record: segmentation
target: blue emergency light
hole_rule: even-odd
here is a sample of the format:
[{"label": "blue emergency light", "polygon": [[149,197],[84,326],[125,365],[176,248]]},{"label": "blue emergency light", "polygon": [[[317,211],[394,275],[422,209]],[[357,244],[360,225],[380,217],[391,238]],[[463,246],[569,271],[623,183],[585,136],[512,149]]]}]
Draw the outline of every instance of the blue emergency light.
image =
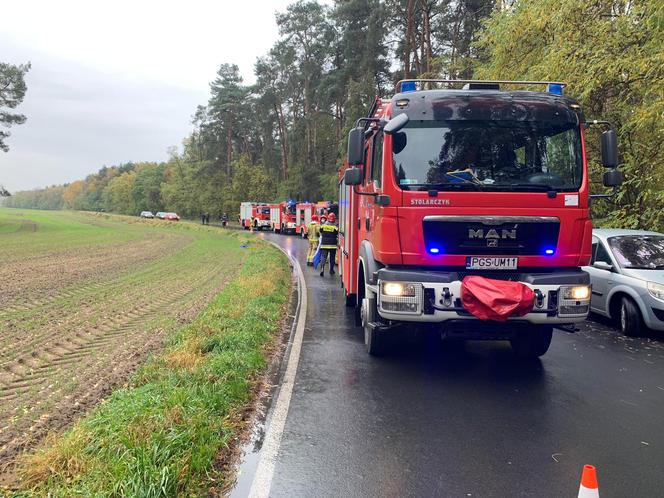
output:
[{"label": "blue emergency light", "polygon": [[546,255],[553,255],[555,251],[553,250],[555,249],[548,248],[546,249],[544,250],[546,251],[544,251]]},{"label": "blue emergency light", "polygon": [[439,254],[440,252],[440,248],[436,247],[432,247],[428,249],[431,254]]},{"label": "blue emergency light", "polygon": [[560,84],[550,83],[547,86],[547,92],[550,93],[558,95],[563,95],[563,85]]},{"label": "blue emergency light", "polygon": [[416,91],[416,82],[414,81],[406,81],[401,83],[401,92],[412,92]]}]

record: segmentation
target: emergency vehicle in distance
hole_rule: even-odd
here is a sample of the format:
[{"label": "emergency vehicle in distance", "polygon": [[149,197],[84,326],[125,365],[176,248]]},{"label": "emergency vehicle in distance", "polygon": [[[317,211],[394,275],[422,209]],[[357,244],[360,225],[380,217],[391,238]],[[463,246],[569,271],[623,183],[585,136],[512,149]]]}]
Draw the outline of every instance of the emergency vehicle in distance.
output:
[{"label": "emergency vehicle in distance", "polygon": [[262,230],[270,228],[270,206],[264,203],[242,202],[240,206],[240,218],[239,220],[242,227],[246,230],[250,229],[252,225],[255,230]]},{"label": "emergency vehicle in distance", "polygon": [[303,239],[307,236],[309,223],[311,223],[312,216],[315,211],[315,204],[307,202],[303,203],[296,203],[296,234],[300,235]]},{"label": "emergency vehicle in distance", "polygon": [[270,224],[273,232],[285,234],[287,233],[294,234],[296,231],[297,224],[296,219],[296,202],[291,200],[276,204],[270,205]]},{"label": "emergency vehicle in distance", "polygon": [[[440,333],[443,339],[476,339],[509,340],[517,357],[538,357],[549,349],[553,327],[568,330],[587,317],[591,293],[589,277],[580,267],[590,262],[592,225],[589,215],[589,182],[583,130],[589,125],[607,122],[587,122],[578,103],[563,95],[564,83],[449,80],[404,80],[397,85],[398,93],[388,100],[376,99],[367,118],[360,119],[349,135],[347,160],[340,173],[340,269],[347,305],[355,307],[356,324],[363,326],[366,349],[371,354],[381,354],[387,341],[398,337],[400,327],[417,324],[430,333]],[[531,305],[521,317],[511,316],[504,322],[477,319],[461,300],[462,280],[472,274],[498,280],[507,286],[519,281],[530,289]],[[615,131],[611,128],[602,134],[602,163],[607,169],[603,184],[614,188],[621,184]],[[517,90],[513,88],[542,88],[546,91]]]}]

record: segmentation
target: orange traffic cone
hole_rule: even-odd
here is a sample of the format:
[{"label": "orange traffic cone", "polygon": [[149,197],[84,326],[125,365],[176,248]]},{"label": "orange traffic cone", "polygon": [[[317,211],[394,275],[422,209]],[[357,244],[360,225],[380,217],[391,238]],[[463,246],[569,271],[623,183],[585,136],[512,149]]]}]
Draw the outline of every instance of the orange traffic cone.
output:
[{"label": "orange traffic cone", "polygon": [[591,465],[584,465],[581,480],[578,496],[578,498],[599,498],[598,483],[597,484],[596,468]]}]

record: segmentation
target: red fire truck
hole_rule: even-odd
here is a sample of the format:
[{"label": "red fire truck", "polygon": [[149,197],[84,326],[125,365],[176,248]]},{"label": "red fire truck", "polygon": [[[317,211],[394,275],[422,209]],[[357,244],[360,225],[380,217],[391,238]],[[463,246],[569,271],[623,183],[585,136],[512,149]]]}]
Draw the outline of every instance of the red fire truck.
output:
[{"label": "red fire truck", "polygon": [[328,214],[333,212],[337,217],[339,213],[339,208],[337,202],[327,201],[322,201],[317,203],[316,204],[315,209],[316,213],[319,217],[323,216],[327,216]]},{"label": "red fire truck", "polygon": [[296,233],[298,234],[303,238],[307,237],[308,230],[308,226],[311,221],[313,215],[315,211],[315,204],[306,202],[308,203],[300,203],[296,204]]},{"label": "red fire truck", "polygon": [[270,225],[270,210],[269,205],[262,203],[242,202],[240,208],[240,223],[244,229],[248,229],[253,225],[254,229],[257,230],[269,229]]},{"label": "red fire truck", "polygon": [[291,200],[278,203],[280,204],[271,205],[270,210],[270,222],[272,229],[275,233],[280,233],[284,234],[289,233],[294,234],[297,226],[296,219],[296,202]]},{"label": "red fire truck", "polygon": [[[563,83],[429,80],[404,80],[397,85],[399,92],[390,99],[376,99],[367,118],[360,119],[349,135],[348,156],[340,178],[340,269],[348,306],[355,306],[356,323],[364,328],[365,345],[369,354],[378,354],[407,326],[441,334],[444,340],[480,339],[510,340],[517,357],[541,357],[549,348],[554,327],[570,330],[587,316],[591,292],[588,275],[579,268],[590,261],[592,224],[589,215],[589,184],[584,132],[586,126],[608,122],[587,122],[578,103],[562,94]],[[505,316],[505,322],[481,319],[469,311],[461,294],[467,276],[483,276],[506,286],[518,281],[531,290],[530,308],[521,316]],[[606,169],[604,184],[615,188],[621,183],[615,133],[611,128],[602,134],[602,161]],[[543,88],[541,92],[514,88]]]}]

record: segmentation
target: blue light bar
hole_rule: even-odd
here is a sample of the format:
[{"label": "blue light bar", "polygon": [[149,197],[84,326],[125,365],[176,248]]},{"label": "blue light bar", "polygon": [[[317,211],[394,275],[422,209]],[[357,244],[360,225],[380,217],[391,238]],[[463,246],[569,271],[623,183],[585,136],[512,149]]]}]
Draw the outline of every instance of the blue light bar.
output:
[{"label": "blue light bar", "polygon": [[544,251],[546,255],[553,255],[555,251],[553,250],[555,249],[545,249],[545,251]]},{"label": "blue light bar", "polygon": [[416,91],[416,82],[412,81],[401,82],[401,92],[412,92]]},{"label": "blue light bar", "polygon": [[438,254],[440,253],[440,249],[436,247],[432,247],[428,249],[431,254]]},{"label": "blue light bar", "polygon": [[550,93],[558,95],[563,95],[563,86],[559,84],[548,83],[547,88],[547,92]]}]

